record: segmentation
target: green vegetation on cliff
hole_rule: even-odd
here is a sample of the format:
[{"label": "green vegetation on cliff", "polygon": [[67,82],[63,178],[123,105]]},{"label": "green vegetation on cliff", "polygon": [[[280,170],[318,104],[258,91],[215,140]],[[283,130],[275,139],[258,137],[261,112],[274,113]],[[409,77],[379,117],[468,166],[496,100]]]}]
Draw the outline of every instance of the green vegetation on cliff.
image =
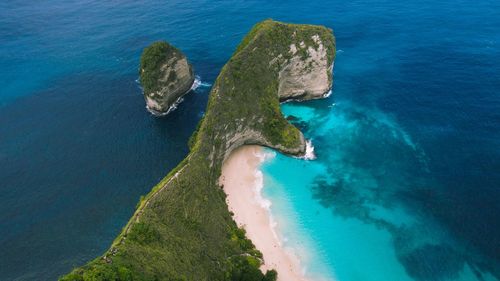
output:
[{"label": "green vegetation on cliff", "polygon": [[158,41],[145,48],[142,54],[140,64],[140,82],[143,87],[145,92],[153,92],[159,90],[158,81],[161,75],[160,66],[167,61],[168,57],[175,56],[180,58],[182,53],[177,49],[175,47],[164,41]]},{"label": "green vegetation on cliff", "polygon": [[141,58],[139,73],[140,73],[140,81],[143,87],[147,107],[150,112],[157,115],[162,115],[168,113],[173,105],[184,95],[189,92],[195,80],[195,78],[192,67],[183,53],[173,46],[164,41],[160,41],[152,44],[144,49]]},{"label": "green vegetation on cliff", "polygon": [[317,34],[328,49],[330,64],[334,57],[334,40],[330,29],[318,26],[286,24],[268,20],[256,25],[244,39],[218,77],[211,90],[206,113],[192,137],[189,144],[191,150],[188,156],[139,202],[136,212],[105,254],[84,266],[61,278],[61,280],[250,280],[259,281],[276,279],[276,272],[270,271],[263,275],[259,269],[262,262],[262,255],[246,237],[244,230],[238,228],[227,208],[225,194],[218,183],[223,161],[231,151],[243,144],[258,144],[272,147],[282,152],[296,155],[304,153],[305,146],[302,134],[282,116],[279,105],[278,87],[280,70],[288,60],[290,45],[304,42],[308,46],[315,46],[316,42],[310,38]]}]

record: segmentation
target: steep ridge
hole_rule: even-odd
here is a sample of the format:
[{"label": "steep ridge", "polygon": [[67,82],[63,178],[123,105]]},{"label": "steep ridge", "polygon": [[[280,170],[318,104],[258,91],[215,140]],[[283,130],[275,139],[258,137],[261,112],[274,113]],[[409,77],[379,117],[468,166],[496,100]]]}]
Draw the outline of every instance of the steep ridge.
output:
[{"label": "steep ridge", "polygon": [[332,79],[332,68],[335,55],[335,41],[331,30],[321,26],[288,24],[267,20],[255,25],[239,46],[228,63],[224,66],[211,91],[205,115],[189,142],[190,154],[139,202],[136,212],[105,254],[84,266],[61,278],[61,280],[276,280],[275,272],[271,271],[264,275],[259,271],[262,255],[246,237],[244,230],[238,228],[232,218],[225,201],[225,195],[218,183],[223,162],[235,148],[247,144],[255,144],[270,147],[287,154],[298,156],[305,154],[306,144],[302,133],[282,116],[279,104],[282,100],[320,98],[330,90]]}]

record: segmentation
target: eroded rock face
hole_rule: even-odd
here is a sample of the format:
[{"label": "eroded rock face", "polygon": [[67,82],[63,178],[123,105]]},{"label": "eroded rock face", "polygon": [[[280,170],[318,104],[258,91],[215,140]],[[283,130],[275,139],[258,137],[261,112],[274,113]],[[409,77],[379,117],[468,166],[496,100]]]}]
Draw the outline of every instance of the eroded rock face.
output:
[{"label": "eroded rock face", "polygon": [[156,115],[164,115],[174,108],[179,99],[191,89],[195,79],[192,68],[184,54],[179,50],[166,42],[160,42],[154,43],[145,49],[141,57],[140,78],[141,83],[144,89],[144,94],[148,110]]},{"label": "eroded rock face", "polygon": [[280,100],[299,99],[310,99],[321,98],[330,91],[332,83],[332,77],[333,61],[329,62],[327,52],[333,50],[327,50],[324,45],[319,35],[314,35],[310,38],[314,41],[314,46],[308,45],[302,41],[298,45],[294,44],[290,44],[289,54],[291,57],[279,73],[279,87],[278,92]]}]

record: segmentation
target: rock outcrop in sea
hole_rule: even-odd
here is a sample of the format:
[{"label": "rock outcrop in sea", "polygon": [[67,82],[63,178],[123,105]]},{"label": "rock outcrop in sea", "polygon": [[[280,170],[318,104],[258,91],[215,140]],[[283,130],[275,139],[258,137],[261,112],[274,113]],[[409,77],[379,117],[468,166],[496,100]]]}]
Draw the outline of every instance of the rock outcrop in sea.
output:
[{"label": "rock outcrop in sea", "polygon": [[[278,93],[281,100],[290,100],[288,99],[302,100],[320,98],[327,94],[331,88],[332,84],[332,80],[333,60],[328,60],[328,47],[325,46],[320,36],[318,34],[311,36],[312,41],[309,45],[302,41],[297,44],[293,42],[290,46],[289,52],[292,56],[288,58],[279,73],[279,86]],[[285,60],[284,56],[280,56],[276,60]]]},{"label": "rock outcrop in sea", "polygon": [[178,49],[163,40],[152,44],[144,49],[141,57],[140,68],[140,81],[143,86],[147,109],[152,113],[156,115],[162,115],[166,114],[175,106],[179,99],[191,89],[195,79],[192,68],[185,55]]}]

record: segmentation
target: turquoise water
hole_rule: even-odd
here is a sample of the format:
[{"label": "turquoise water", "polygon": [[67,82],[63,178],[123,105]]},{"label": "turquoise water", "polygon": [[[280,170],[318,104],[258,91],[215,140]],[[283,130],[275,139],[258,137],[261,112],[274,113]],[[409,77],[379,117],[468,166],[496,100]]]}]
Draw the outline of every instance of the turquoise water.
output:
[{"label": "turquoise water", "polygon": [[284,106],[285,111],[302,119],[297,124],[313,142],[317,156],[316,161],[304,162],[279,155],[264,167],[267,193],[273,198],[276,217],[289,222],[288,243],[305,243],[304,251],[314,262],[308,263],[309,272],[345,280],[405,280],[405,275],[412,280],[488,280],[500,276],[500,109],[500,4],[499,0],[389,1],[362,0],[346,1],[117,1],[7,0],[0,3],[0,280],[50,280],[103,253],[130,217],[139,198],[184,158],[188,150],[186,143],[205,109],[210,86],[202,87],[188,95],[176,111],[163,118],[154,118],[146,111],[141,91],[136,82],[139,57],[143,48],[155,40],[167,40],[185,52],[201,80],[210,85],[252,25],[266,18],[299,23],[321,24],[334,29],[338,47],[333,95],[328,99]]},{"label": "turquoise water", "polygon": [[[407,160],[403,154],[390,159],[378,158],[371,159],[366,154],[365,163],[356,163],[356,159],[350,159],[349,148],[369,136],[361,132],[367,130],[388,131],[372,137],[371,142],[393,142],[409,153],[426,169],[426,157],[409,136],[392,120],[378,112],[362,111],[378,119],[372,128],[365,128],[361,121],[348,119],[347,112],[358,110],[350,103],[333,104],[334,97],[309,107],[304,103],[283,105],[282,109],[287,116],[293,115],[303,127],[306,123],[318,158],[311,161],[284,156],[267,149],[273,156],[261,166],[264,176],[263,196],[272,202],[271,213],[277,223],[277,230],[284,238],[284,245],[295,249],[301,259],[307,276],[314,280],[415,280],[498,280],[488,272],[474,273],[471,268],[478,261],[476,256],[457,241],[431,217],[420,213],[392,194],[393,190],[383,190],[390,185],[400,185],[398,189],[411,189],[413,178],[405,178],[403,166]],[[377,166],[381,169],[392,169],[385,172],[382,179],[366,166]],[[408,255],[419,262],[418,268],[412,268],[416,264],[403,261]],[[426,251],[431,244],[438,251]],[[444,253],[438,248],[448,248],[450,252]]]}]

